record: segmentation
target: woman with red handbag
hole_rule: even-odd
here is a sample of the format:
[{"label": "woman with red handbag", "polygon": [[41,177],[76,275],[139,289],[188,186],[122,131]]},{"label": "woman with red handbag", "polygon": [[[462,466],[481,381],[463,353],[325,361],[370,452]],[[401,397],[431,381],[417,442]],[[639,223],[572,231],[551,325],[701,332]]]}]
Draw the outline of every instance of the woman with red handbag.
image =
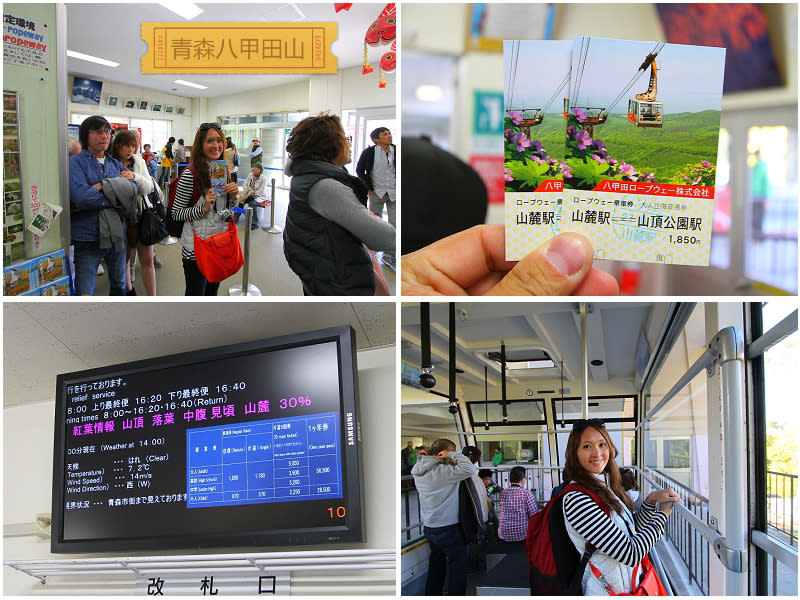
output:
[{"label": "woman with red handbag", "polygon": [[186,286],[185,296],[216,296],[225,273],[213,273],[203,267],[202,257],[196,256],[196,241],[206,250],[205,241],[226,237],[232,229],[234,233],[228,241],[232,249],[241,257],[241,252],[228,209],[235,201],[238,195],[237,183],[230,182],[225,184],[220,195],[216,194],[211,185],[211,161],[221,160],[227,142],[219,123],[204,123],[199,127],[193,142],[189,167],[182,172],[179,179],[172,208],[172,219],[184,221],[181,237],[183,266]]},{"label": "woman with red handbag", "polygon": [[572,489],[564,494],[563,509],[567,533],[579,553],[590,552],[591,556],[582,578],[583,595],[667,595],[650,562],[647,554],[663,534],[673,503],[682,501],[672,489],[653,492],[648,495],[639,509],[634,511],[634,503],[625,492],[615,458],[618,452],[603,423],[599,419],[580,420],[575,424],[567,442],[565,467],[571,476]]}]

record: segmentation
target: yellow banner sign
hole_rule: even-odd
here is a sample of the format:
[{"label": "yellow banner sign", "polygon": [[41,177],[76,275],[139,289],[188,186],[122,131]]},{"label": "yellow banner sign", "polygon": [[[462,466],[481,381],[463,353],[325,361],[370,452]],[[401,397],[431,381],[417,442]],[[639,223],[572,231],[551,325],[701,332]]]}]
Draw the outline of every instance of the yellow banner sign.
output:
[{"label": "yellow banner sign", "polygon": [[142,38],[150,47],[142,59],[142,74],[177,73],[181,74],[202,73],[279,74],[337,73],[337,58],[329,49],[338,36],[338,23],[162,23],[144,22],[142,26]]}]

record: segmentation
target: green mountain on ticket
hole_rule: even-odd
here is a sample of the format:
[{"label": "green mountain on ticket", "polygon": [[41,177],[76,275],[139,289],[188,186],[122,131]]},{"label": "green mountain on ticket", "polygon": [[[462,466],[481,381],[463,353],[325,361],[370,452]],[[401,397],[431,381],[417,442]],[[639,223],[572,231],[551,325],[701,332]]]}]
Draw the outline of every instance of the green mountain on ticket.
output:
[{"label": "green mountain on ticket", "polygon": [[[654,173],[657,181],[663,182],[671,179],[688,164],[709,161],[716,166],[719,134],[720,111],[708,110],[695,113],[688,112],[673,114],[665,113],[662,128],[639,128],[627,119],[627,115],[617,113],[609,115],[605,123],[595,126],[593,138],[601,140],[606,146],[609,156],[631,165],[640,173]],[[542,143],[551,157],[561,159],[564,155],[564,143],[567,121],[559,113],[549,113],[544,116],[543,122],[531,129],[531,138]]]}]

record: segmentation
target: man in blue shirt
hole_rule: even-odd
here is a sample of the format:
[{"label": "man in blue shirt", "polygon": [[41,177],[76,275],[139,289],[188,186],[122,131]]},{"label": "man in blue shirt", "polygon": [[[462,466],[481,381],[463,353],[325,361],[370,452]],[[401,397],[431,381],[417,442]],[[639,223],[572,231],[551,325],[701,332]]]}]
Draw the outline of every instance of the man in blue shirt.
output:
[{"label": "man in blue shirt", "polygon": [[[83,151],[69,158],[71,216],[71,235],[74,248],[75,278],[75,295],[94,295],[98,266],[101,260],[105,260],[110,280],[110,295],[125,295],[126,244],[123,236],[121,248],[113,244],[108,248],[100,248],[100,211],[113,206],[103,193],[103,180],[121,175],[130,181],[135,189],[134,174],[123,166],[121,162],[106,154],[111,138],[111,127],[107,120],[100,116],[92,116],[80,123],[79,140]],[[124,232],[126,226],[123,221],[122,226]]]}]

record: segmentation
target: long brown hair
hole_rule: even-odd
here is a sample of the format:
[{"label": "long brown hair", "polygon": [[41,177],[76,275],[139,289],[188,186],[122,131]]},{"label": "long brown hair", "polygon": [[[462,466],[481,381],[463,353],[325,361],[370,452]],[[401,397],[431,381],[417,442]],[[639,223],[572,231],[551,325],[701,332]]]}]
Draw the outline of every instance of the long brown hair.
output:
[{"label": "long brown hair", "polygon": [[[575,423],[568,439],[566,450],[565,469],[569,473],[571,480],[592,491],[609,507],[620,515],[622,511],[620,500],[632,511],[636,508],[622,486],[621,475],[615,459],[619,453],[603,423],[595,418]],[[609,447],[609,459],[603,471],[608,477],[608,486],[604,485],[579,463],[578,454],[582,433],[589,428],[593,428],[602,435]]]},{"label": "long brown hair", "polygon": [[[223,141],[226,139],[219,124],[215,123],[204,123],[199,128],[196,133],[192,146],[192,151],[190,157],[190,163],[193,168],[195,178],[199,185],[201,192],[204,193],[211,188],[209,162],[205,155],[203,148],[203,144],[207,136],[209,131],[214,130],[222,137]],[[219,158],[222,159],[223,155]]]}]

